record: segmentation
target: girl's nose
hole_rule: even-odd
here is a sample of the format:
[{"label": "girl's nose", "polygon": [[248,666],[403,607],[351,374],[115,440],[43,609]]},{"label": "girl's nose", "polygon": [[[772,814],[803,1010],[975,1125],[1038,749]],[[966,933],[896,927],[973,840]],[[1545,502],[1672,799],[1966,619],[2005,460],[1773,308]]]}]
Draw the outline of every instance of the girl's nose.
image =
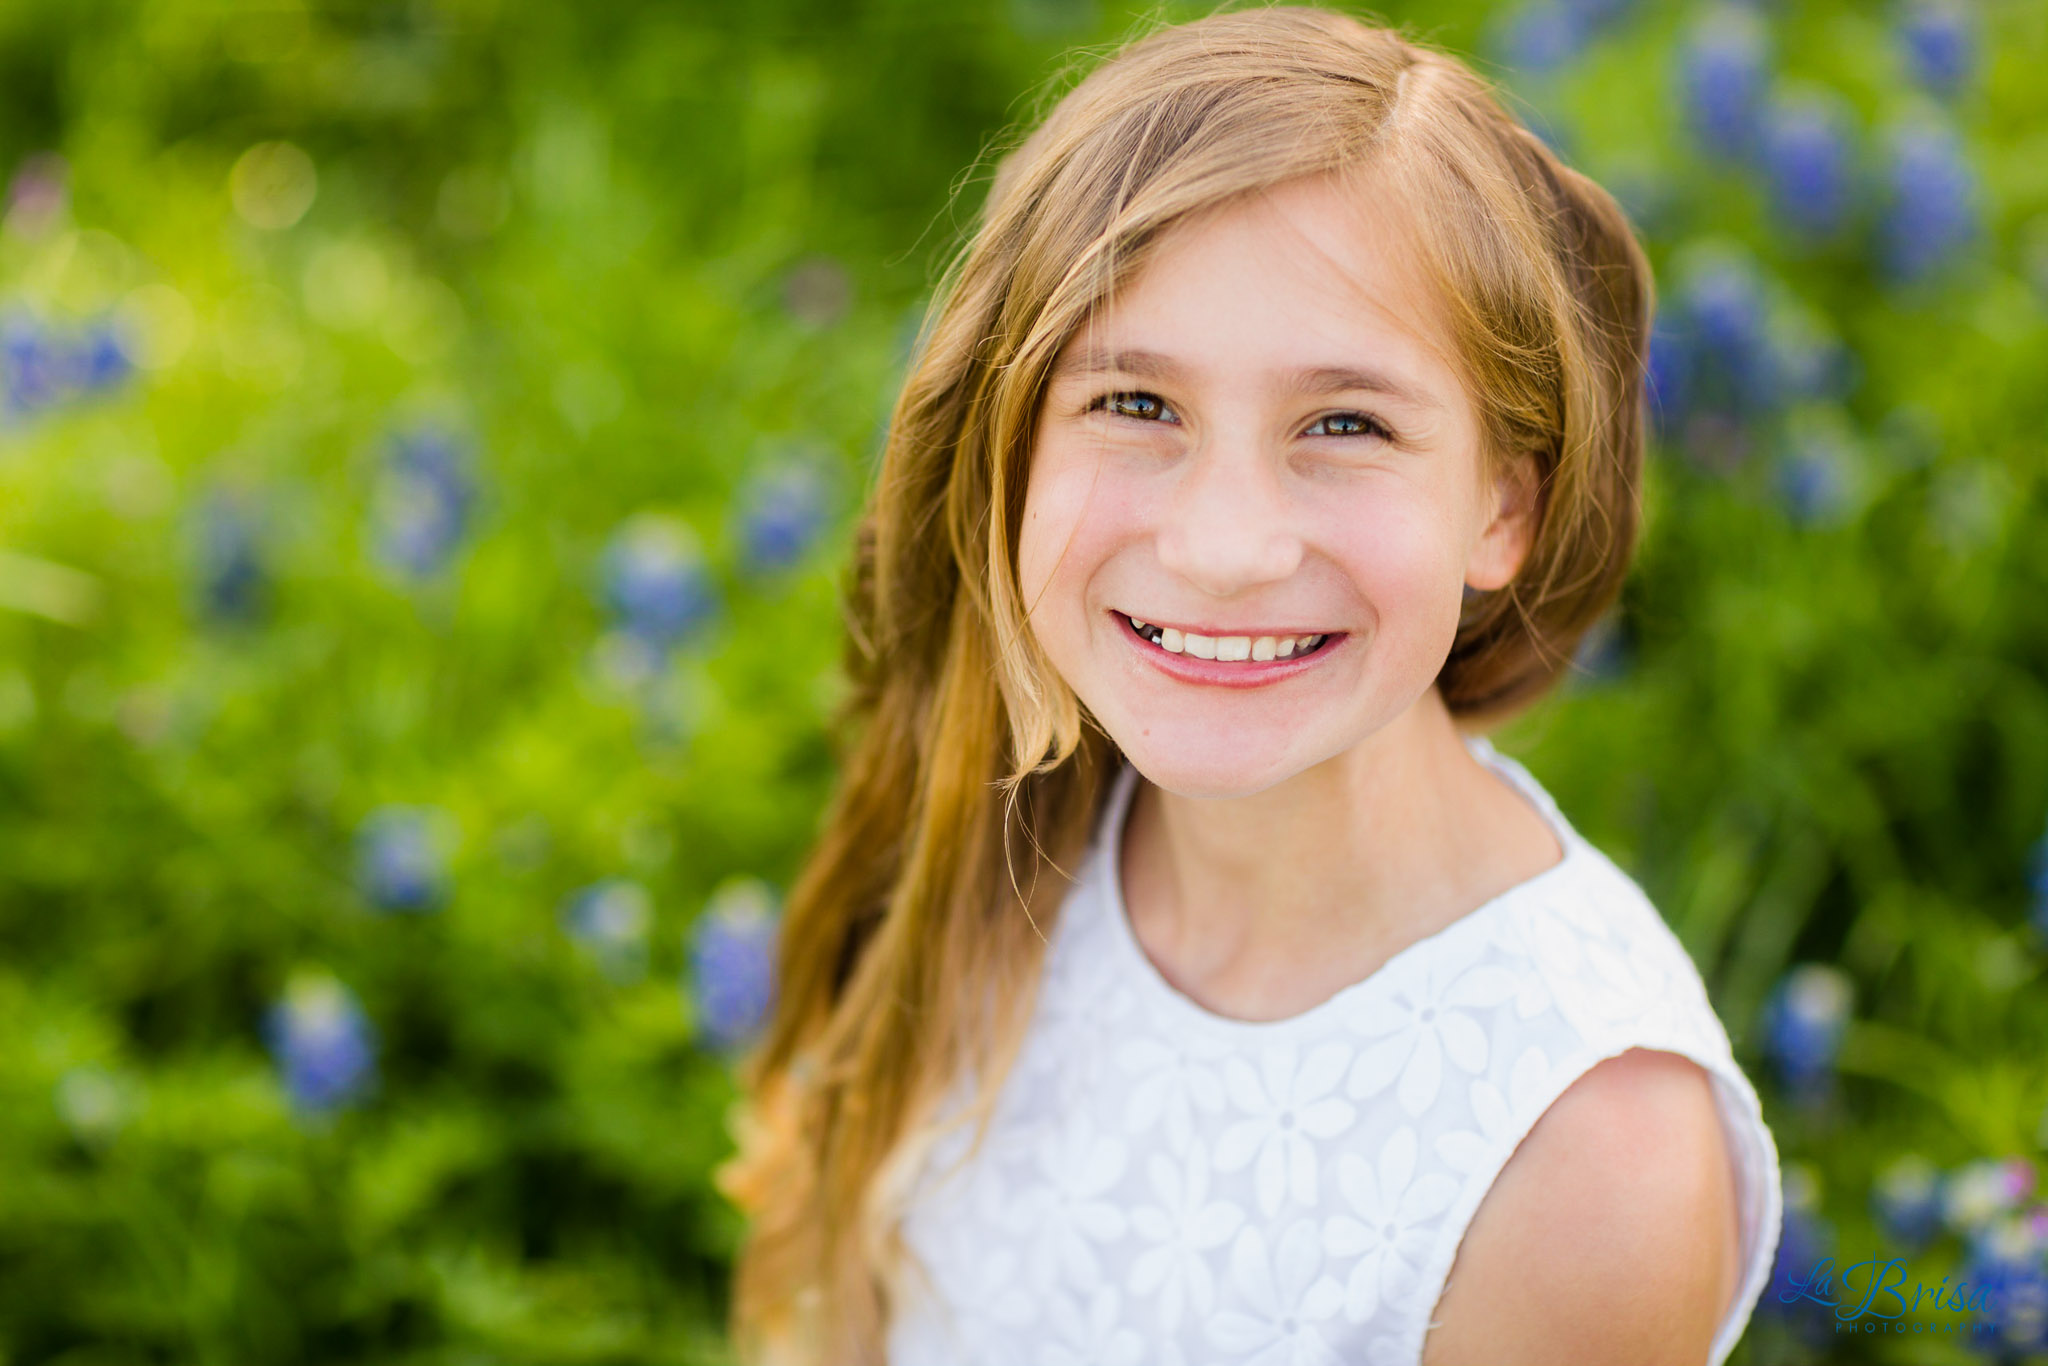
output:
[{"label": "girl's nose", "polygon": [[1257,585],[1284,580],[1295,572],[1301,558],[1301,543],[1286,496],[1256,452],[1213,445],[1187,455],[1171,491],[1160,506],[1154,549],[1162,566],[1214,597],[1229,597]]}]

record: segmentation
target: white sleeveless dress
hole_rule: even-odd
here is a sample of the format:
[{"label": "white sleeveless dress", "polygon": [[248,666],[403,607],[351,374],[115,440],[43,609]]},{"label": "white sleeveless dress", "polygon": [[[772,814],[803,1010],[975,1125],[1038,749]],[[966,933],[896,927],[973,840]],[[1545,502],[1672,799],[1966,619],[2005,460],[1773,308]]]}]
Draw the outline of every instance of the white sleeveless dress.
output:
[{"label": "white sleeveless dress", "polygon": [[982,1148],[967,1158],[968,1125],[934,1143],[916,1171],[902,1232],[913,1255],[897,1288],[888,1346],[890,1366],[1416,1366],[1463,1233],[1499,1171],[1550,1103],[1595,1063],[1637,1046],[1690,1057],[1708,1072],[1737,1173],[1743,1279],[1713,1344],[1709,1366],[1720,1366],[1740,1336],[1770,1273],[1783,1210],[1775,1144],[1689,956],[1635,883],[1572,829],[1536,779],[1481,738],[1467,745],[1542,811],[1564,848],[1563,861],[1396,954],[1374,973],[1298,1016],[1265,1023],[1217,1017],[1173,989],[1145,956],[1124,913],[1119,866],[1122,828],[1138,775],[1125,763],[1053,931],[1034,1017]]}]

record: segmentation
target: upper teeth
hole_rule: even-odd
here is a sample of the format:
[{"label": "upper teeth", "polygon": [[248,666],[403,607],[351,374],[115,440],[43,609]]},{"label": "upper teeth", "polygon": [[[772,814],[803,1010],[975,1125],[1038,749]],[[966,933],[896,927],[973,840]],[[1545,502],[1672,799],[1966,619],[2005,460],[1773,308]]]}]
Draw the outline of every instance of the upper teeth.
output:
[{"label": "upper teeth", "polygon": [[1227,661],[1257,660],[1262,661],[1288,657],[1314,648],[1326,638],[1324,634],[1269,636],[1236,636],[1214,637],[1182,632],[1172,627],[1162,628],[1131,618],[1132,628],[1169,652],[1189,654],[1200,658]]}]

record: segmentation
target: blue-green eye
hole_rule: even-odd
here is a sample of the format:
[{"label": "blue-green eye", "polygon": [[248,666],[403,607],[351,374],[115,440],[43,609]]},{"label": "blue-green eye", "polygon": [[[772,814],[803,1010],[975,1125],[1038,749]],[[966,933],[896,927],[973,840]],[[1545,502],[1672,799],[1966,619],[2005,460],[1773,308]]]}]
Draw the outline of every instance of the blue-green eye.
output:
[{"label": "blue-green eye", "polygon": [[[1139,421],[1154,421],[1171,412],[1156,395],[1145,391],[1114,391],[1097,396],[1084,411],[1102,410]],[[1326,415],[1311,426],[1311,434],[1337,436],[1368,436],[1391,442],[1394,438],[1390,429],[1378,418],[1362,412],[1350,411]],[[1315,434],[1313,426],[1337,423],[1341,429]],[[1149,405],[1149,411],[1130,412],[1131,405]]]},{"label": "blue-green eye", "polygon": [[[1108,410],[1119,416],[1131,416],[1141,420],[1151,420],[1166,409],[1162,401],[1155,395],[1139,391],[1119,391],[1101,395],[1091,403],[1088,410],[1103,409]],[[1119,410],[1116,406],[1127,401],[1136,401],[1153,405],[1155,411],[1151,414],[1136,414]]]},{"label": "blue-green eye", "polygon": [[1357,412],[1345,412],[1328,415],[1317,420],[1319,424],[1340,423],[1356,423],[1355,429],[1329,432],[1333,436],[1370,435],[1389,441],[1393,440],[1391,431],[1378,419],[1368,414]]}]

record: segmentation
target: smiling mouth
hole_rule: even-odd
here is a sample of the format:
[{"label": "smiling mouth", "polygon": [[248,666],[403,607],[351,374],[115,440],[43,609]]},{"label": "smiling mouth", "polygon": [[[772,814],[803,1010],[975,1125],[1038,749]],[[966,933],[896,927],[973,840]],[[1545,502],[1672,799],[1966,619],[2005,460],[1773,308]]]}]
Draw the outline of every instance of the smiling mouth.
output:
[{"label": "smiling mouth", "polygon": [[1235,635],[1210,636],[1144,622],[1119,611],[1115,613],[1135,634],[1166,653],[1220,662],[1262,662],[1298,659],[1323,649],[1344,635],[1340,632],[1310,633],[1259,636]]}]

